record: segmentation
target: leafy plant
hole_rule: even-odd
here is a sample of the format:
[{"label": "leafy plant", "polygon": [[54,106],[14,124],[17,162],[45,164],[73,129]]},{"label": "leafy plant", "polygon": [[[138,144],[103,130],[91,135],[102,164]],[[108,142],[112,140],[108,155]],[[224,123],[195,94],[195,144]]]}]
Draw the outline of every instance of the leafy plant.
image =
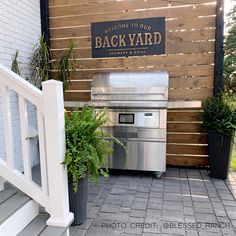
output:
[{"label": "leafy plant", "polygon": [[227,15],[228,22],[226,26],[229,30],[228,29],[228,33],[225,38],[224,47],[224,55],[223,76],[223,83],[224,91],[228,93],[236,93],[236,4]]},{"label": "leafy plant", "polygon": [[219,134],[224,135],[232,135],[232,132],[236,130],[236,104],[233,100],[232,101],[233,97],[229,95],[225,95],[224,93],[221,93],[213,97],[208,98],[203,104],[203,113],[202,117],[203,123],[203,131],[206,135],[208,129],[209,130],[216,130]]},{"label": "leafy plant", "polygon": [[107,157],[113,150],[111,141],[107,140],[109,139],[115,142],[125,148],[122,142],[114,137],[107,134],[101,128],[104,124],[108,122],[107,114],[105,109],[95,112],[95,108],[86,106],[80,111],[74,111],[65,114],[66,145],[66,150],[65,159],[63,163],[67,166],[68,176],[70,178],[73,180],[73,188],[76,193],[77,190],[78,180],[86,177],[87,172],[93,181],[97,182],[100,174],[104,176],[108,176],[108,162]]},{"label": "leafy plant", "polygon": [[19,52],[18,50],[17,50],[12,61],[11,68],[12,71],[19,75],[21,75],[18,61],[17,56],[18,58]]},{"label": "leafy plant", "polygon": [[58,68],[58,79],[63,82],[63,88],[65,92],[66,88],[67,90],[68,82],[70,82],[71,77],[75,76],[76,66],[76,61],[73,52],[75,45],[73,41],[70,41],[68,45],[68,48],[64,55],[63,55],[59,61]]},{"label": "leafy plant", "polygon": [[35,47],[34,53],[30,59],[30,62],[29,62],[31,70],[32,70],[32,78],[31,76],[30,82],[36,86],[36,87],[41,88],[41,83],[49,79],[50,67],[51,62],[50,60],[51,56],[50,54],[50,50],[45,40],[44,35],[41,35],[37,44]]}]

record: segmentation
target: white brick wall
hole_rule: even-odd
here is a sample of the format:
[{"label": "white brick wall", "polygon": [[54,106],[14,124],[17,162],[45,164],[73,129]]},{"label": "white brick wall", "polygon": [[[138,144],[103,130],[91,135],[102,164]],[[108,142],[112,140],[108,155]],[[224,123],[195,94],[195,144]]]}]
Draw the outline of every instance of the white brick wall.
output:
[{"label": "white brick wall", "polygon": [[[19,51],[19,55],[18,59],[23,77],[30,76],[30,71],[27,69],[29,60],[32,54],[34,47],[37,42],[41,32],[40,17],[40,0],[0,0],[0,63],[1,63],[10,68],[14,56],[17,49]],[[10,98],[11,102],[12,120],[13,131],[14,147],[13,145],[16,168],[22,170],[22,153],[20,135],[18,100],[17,96],[12,91]],[[0,158],[4,158],[5,154],[5,146],[2,123],[2,112],[0,108]],[[36,116],[34,107],[31,105],[29,108],[29,119],[33,128],[37,128],[37,124],[35,122]],[[34,156],[32,160],[33,164],[37,163],[38,159],[35,156],[35,150],[31,146],[32,153],[30,154]],[[0,107],[1,107],[1,93],[0,95]],[[33,139],[31,143],[35,142]]]}]

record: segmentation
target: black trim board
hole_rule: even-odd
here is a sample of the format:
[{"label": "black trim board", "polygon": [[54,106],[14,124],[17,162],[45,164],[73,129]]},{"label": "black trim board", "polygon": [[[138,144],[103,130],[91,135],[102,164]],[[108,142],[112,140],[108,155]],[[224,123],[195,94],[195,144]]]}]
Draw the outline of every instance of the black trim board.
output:
[{"label": "black trim board", "polygon": [[46,41],[50,49],[50,34],[49,19],[49,15],[48,0],[40,0],[40,8],[41,24],[41,33],[44,34],[45,41]]},{"label": "black trim board", "polygon": [[223,67],[224,51],[223,47],[224,35],[223,37],[224,29],[224,0],[217,0],[216,11],[216,20],[215,45],[215,58],[214,77],[214,95],[215,95],[221,91],[223,82],[222,80],[223,74]]}]

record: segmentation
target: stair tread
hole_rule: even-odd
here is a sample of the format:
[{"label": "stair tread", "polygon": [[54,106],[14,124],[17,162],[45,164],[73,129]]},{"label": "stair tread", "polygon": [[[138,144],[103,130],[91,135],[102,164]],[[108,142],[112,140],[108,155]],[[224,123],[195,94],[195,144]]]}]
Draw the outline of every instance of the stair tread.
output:
[{"label": "stair tread", "polygon": [[0,204],[1,204],[11,197],[12,196],[17,193],[17,190],[16,189],[12,189],[10,190],[6,190],[0,191]]},{"label": "stair tread", "polygon": [[41,213],[29,223],[17,236],[37,236],[47,227],[46,222],[49,217],[49,215],[47,214],[41,214]]},{"label": "stair tread", "polygon": [[46,223],[47,219],[48,221],[49,216],[48,214],[40,213],[39,214],[39,215],[30,222],[17,236],[58,236],[63,236],[67,228],[61,227],[47,226]]},{"label": "stair tread", "polygon": [[63,236],[67,228],[63,227],[47,226],[49,227],[45,228],[43,232],[39,234],[41,235],[40,236]]},{"label": "stair tread", "polygon": [[[0,205],[0,224],[1,224],[13,214],[31,199],[28,196],[21,192],[17,192],[9,197],[4,201]],[[1,190],[1,195],[9,196],[10,193],[7,192],[10,190],[3,190],[2,192]],[[8,191],[5,193],[3,192]]]}]

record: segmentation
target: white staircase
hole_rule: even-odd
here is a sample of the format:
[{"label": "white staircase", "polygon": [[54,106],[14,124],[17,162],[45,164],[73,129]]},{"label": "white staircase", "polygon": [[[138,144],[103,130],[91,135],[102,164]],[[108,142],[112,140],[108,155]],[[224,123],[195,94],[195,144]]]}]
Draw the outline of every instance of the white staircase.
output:
[{"label": "white staircase", "polygon": [[[0,111],[3,118],[3,128],[0,132],[4,132],[5,142],[5,155],[3,159],[0,155],[0,235],[12,236],[19,235],[23,236],[44,235],[69,235],[69,227],[73,219],[73,214],[69,212],[67,176],[66,168],[61,164],[64,159],[65,147],[64,112],[64,107],[62,83],[58,81],[47,81],[42,84],[42,91],[36,88],[19,76],[0,64],[0,92],[1,104]],[[29,128],[27,102],[31,103],[36,107],[37,117],[40,168],[41,184],[36,183],[33,179],[30,155],[29,138]],[[17,94],[20,120],[23,167],[23,171],[19,171],[14,164],[15,160],[13,148],[12,126],[11,119],[12,113],[9,94],[12,90]],[[4,188],[4,181],[7,181],[18,189],[12,188]],[[47,214],[39,214],[39,206],[44,208]]]}]

